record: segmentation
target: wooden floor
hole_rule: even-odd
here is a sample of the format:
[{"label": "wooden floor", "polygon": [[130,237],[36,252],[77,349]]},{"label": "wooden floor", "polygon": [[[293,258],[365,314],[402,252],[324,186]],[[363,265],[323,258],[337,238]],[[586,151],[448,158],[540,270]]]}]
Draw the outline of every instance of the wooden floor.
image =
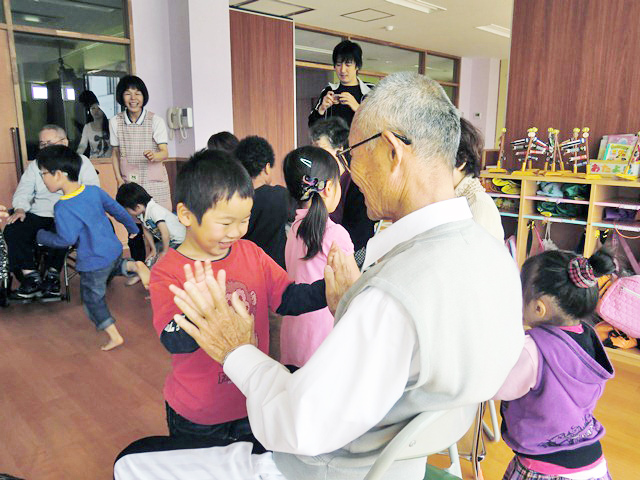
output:
[{"label": "wooden floor", "polygon": [[[160,344],[151,326],[151,309],[142,286],[124,287],[124,279],[116,278],[109,289],[108,302],[126,344],[111,352],[103,352],[98,348],[105,339],[93,327],[85,315],[79,302],[78,286],[76,277],[72,284],[72,303],[13,305],[0,311],[0,471],[30,480],[93,479],[112,479],[112,464],[117,453],[133,440],[144,436],[166,434],[161,388],[169,366],[169,357]],[[615,361],[616,378],[609,383],[595,413],[608,430],[603,443],[612,476],[615,480],[638,479],[637,455],[640,450],[640,365],[633,366]],[[488,445],[488,456],[481,464],[485,480],[500,479],[512,455],[504,443]],[[470,465],[463,462],[465,478],[470,478]],[[443,464],[444,458],[430,457],[430,463]]]}]

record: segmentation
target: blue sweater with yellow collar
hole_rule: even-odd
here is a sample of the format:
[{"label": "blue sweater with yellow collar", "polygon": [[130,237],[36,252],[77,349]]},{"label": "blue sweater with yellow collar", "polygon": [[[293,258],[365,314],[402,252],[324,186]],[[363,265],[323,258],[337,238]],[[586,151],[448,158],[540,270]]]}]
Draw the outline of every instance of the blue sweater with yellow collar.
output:
[{"label": "blue sweater with yellow collar", "polygon": [[40,229],[37,234],[38,243],[51,247],[60,248],[76,246],[77,252],[76,270],[80,272],[86,272],[98,270],[108,266],[122,254],[122,244],[114,232],[113,227],[105,213],[108,213],[125,226],[128,232],[132,234],[138,233],[137,225],[127,211],[99,187],[82,185],[77,191],[62,196],[54,207],[54,217],[56,233]]}]

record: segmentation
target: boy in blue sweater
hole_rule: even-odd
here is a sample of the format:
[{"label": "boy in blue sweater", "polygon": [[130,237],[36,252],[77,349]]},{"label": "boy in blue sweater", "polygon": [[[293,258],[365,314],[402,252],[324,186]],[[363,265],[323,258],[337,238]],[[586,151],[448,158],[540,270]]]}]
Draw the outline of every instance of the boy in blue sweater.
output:
[{"label": "boy in blue sweater", "polygon": [[124,340],[118,331],[105,299],[107,282],[114,275],[131,276],[135,274],[139,275],[145,285],[148,285],[150,272],[144,263],[122,258],[122,245],[114,232],[106,213],[111,215],[126,227],[131,237],[139,232],[137,226],[125,209],[100,188],[95,186],[88,186],[78,183],[78,176],[81,165],[81,158],[67,146],[55,145],[42,149],[38,154],[36,160],[44,183],[49,191],[54,192],[62,190],[64,194],[54,207],[55,233],[40,229],[37,234],[37,242],[51,247],[62,248],[75,245],[77,250],[76,270],[80,273],[80,291],[85,311],[98,330],[103,330],[109,335],[109,341],[101,348],[105,351],[110,350],[122,344]]}]

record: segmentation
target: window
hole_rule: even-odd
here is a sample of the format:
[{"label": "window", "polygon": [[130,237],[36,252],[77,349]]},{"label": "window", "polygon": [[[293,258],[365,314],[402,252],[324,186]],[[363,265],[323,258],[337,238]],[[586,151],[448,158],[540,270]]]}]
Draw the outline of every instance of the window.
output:
[{"label": "window", "polygon": [[295,31],[295,60],[300,61],[309,62],[331,66],[333,66],[332,57],[333,48],[343,39],[338,36],[296,28]]},{"label": "window", "polygon": [[458,80],[459,58],[429,53],[425,51],[376,41],[371,39],[363,39],[333,32],[319,31],[313,27],[297,26],[295,32],[297,144],[301,146],[309,143],[309,133],[307,125],[308,115],[317,102],[319,94],[328,82],[337,83],[338,79],[333,70],[332,53],[335,46],[342,40],[350,38],[361,46],[363,51],[363,66],[359,74],[361,80],[374,84],[388,74],[403,71],[408,71],[425,74],[440,83],[452,102],[457,105],[459,85]]},{"label": "window", "polygon": [[84,90],[92,90],[97,97],[103,110],[108,118],[118,113],[114,93],[118,79],[129,71],[129,60],[128,45],[104,43],[99,42],[21,33],[15,33],[16,55],[18,66],[28,158],[34,158],[38,147],[38,134],[41,127],[46,124],[56,124],[66,129],[71,146],[74,150],[80,140],[82,129],[87,121],[87,113],[85,108],[77,99]]},{"label": "window", "polygon": [[363,49],[363,66],[362,70],[380,73],[387,74],[403,71],[411,71],[419,74],[420,52],[384,45],[363,41],[355,40]]},{"label": "window", "polygon": [[14,25],[19,25],[85,33],[125,37],[125,25],[124,4],[123,0],[93,0],[89,1],[79,0],[11,0],[11,13]]}]

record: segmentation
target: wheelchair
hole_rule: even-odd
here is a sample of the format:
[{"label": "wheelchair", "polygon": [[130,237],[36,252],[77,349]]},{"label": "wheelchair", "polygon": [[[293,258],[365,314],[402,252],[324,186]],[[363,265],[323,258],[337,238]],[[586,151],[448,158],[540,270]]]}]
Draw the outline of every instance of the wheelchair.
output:
[{"label": "wheelchair", "polygon": [[[13,281],[13,273],[9,271],[6,264],[6,260],[2,261],[6,256],[6,245],[3,238],[0,238],[0,306],[5,307],[11,304],[44,303],[64,301],[68,303],[71,299],[70,280],[78,274],[75,268],[75,258],[76,252],[74,247],[68,247],[66,250],[62,269],[61,290],[60,296],[48,297],[36,296],[32,298],[20,298],[13,295],[12,285]],[[45,273],[45,260],[49,247],[41,245],[37,245],[35,251],[36,263],[42,279]]]}]

